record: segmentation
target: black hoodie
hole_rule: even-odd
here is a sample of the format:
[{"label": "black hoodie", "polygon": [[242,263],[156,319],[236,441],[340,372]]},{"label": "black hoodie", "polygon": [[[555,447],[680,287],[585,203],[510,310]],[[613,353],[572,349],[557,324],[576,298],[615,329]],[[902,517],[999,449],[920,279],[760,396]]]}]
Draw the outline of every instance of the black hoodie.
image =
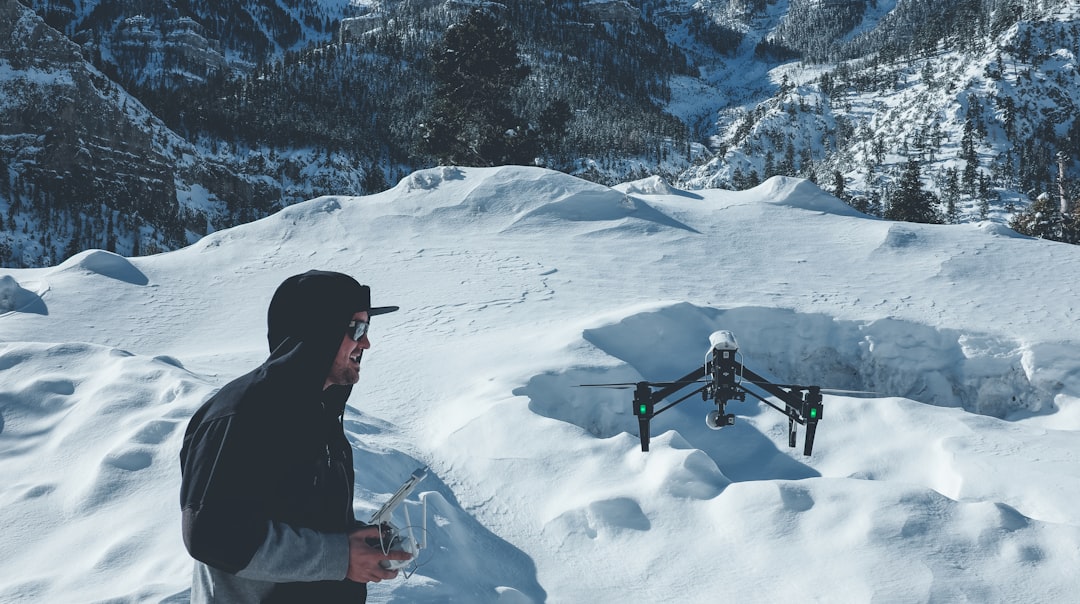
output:
[{"label": "black hoodie", "polygon": [[344,580],[348,559],[347,531],[357,527],[352,508],[354,474],[352,452],[340,422],[352,386],[323,386],[352,316],[358,311],[387,312],[392,309],[370,309],[370,290],[345,274],[313,271],[287,279],[275,292],[268,313],[269,358],[257,369],[228,383],[196,412],[188,425],[180,458],[182,474],[181,499],[184,544],[197,562],[192,597],[196,601],[255,601],[364,602],[366,586]]}]

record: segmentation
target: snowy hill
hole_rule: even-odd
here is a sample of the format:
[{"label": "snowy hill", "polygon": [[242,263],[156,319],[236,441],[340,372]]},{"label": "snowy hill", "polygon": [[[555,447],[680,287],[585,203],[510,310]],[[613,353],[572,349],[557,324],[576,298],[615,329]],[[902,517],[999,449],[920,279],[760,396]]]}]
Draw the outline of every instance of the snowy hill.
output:
[{"label": "snowy hill", "polygon": [[[180,540],[177,456],[186,419],[213,390],[266,357],[265,310],[274,288],[287,276],[315,267],[347,272],[373,287],[376,304],[400,304],[403,310],[378,321],[345,420],[356,454],[358,513],[366,518],[416,466],[429,465],[430,546],[414,576],[373,586],[370,602],[657,602],[890,601],[1062,602],[1077,592],[1080,557],[1080,398],[1080,335],[1073,321],[1080,248],[1021,237],[993,223],[941,226],[888,222],[864,216],[804,180],[777,177],[747,192],[679,191],[654,178],[610,188],[537,168],[445,168],[416,172],[385,192],[365,197],[320,197],[240,227],[217,232],[179,251],[131,259],[92,249],[54,267],[0,271],[0,520],[0,602],[185,601],[191,565]],[[708,406],[695,397],[654,421],[652,451],[641,453],[628,391],[578,388],[581,383],[676,379],[701,362],[711,332],[733,330],[749,367],[782,382],[875,392],[869,399],[827,395],[813,456],[786,447],[784,416],[756,403],[732,403],[737,425],[715,432],[703,425]]]}]

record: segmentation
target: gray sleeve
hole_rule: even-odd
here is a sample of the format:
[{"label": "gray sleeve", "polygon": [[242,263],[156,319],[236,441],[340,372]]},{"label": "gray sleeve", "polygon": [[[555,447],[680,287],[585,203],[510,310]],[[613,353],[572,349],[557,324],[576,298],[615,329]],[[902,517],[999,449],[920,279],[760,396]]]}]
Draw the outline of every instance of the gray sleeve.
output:
[{"label": "gray sleeve", "polygon": [[287,524],[271,521],[265,539],[246,566],[235,574],[241,578],[279,583],[336,580],[343,580],[347,574],[349,559],[349,547],[348,536],[343,533],[325,533],[305,528],[298,528]]}]

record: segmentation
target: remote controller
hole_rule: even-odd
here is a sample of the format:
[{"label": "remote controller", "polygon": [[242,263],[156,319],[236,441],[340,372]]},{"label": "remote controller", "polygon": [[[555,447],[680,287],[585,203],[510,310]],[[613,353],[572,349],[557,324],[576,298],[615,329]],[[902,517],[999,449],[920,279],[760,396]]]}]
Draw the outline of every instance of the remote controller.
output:
[{"label": "remote controller", "polygon": [[[384,552],[395,551],[406,551],[411,556],[406,560],[385,560],[380,562],[380,566],[389,570],[399,570],[411,564],[422,547],[412,535],[412,527],[407,525],[408,535],[402,535],[400,531],[391,521],[394,510],[414,490],[417,485],[427,474],[427,468],[419,468],[413,472],[409,478],[379,510],[372,517],[370,524],[383,527],[385,536],[381,539],[367,539],[369,545],[382,548]],[[406,521],[408,525],[408,512],[406,508]],[[426,525],[426,504],[425,506],[425,521]]]}]

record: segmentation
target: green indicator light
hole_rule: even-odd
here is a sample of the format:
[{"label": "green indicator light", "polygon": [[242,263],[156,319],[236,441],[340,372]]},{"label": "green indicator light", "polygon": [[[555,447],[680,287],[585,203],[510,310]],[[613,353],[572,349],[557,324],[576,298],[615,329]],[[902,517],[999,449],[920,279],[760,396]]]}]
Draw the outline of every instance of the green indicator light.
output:
[{"label": "green indicator light", "polygon": [[643,404],[639,406],[639,414],[644,416],[647,412],[647,405]]},{"label": "green indicator light", "polygon": [[810,412],[810,416],[812,420],[817,418],[817,410],[816,408],[812,408]]}]

